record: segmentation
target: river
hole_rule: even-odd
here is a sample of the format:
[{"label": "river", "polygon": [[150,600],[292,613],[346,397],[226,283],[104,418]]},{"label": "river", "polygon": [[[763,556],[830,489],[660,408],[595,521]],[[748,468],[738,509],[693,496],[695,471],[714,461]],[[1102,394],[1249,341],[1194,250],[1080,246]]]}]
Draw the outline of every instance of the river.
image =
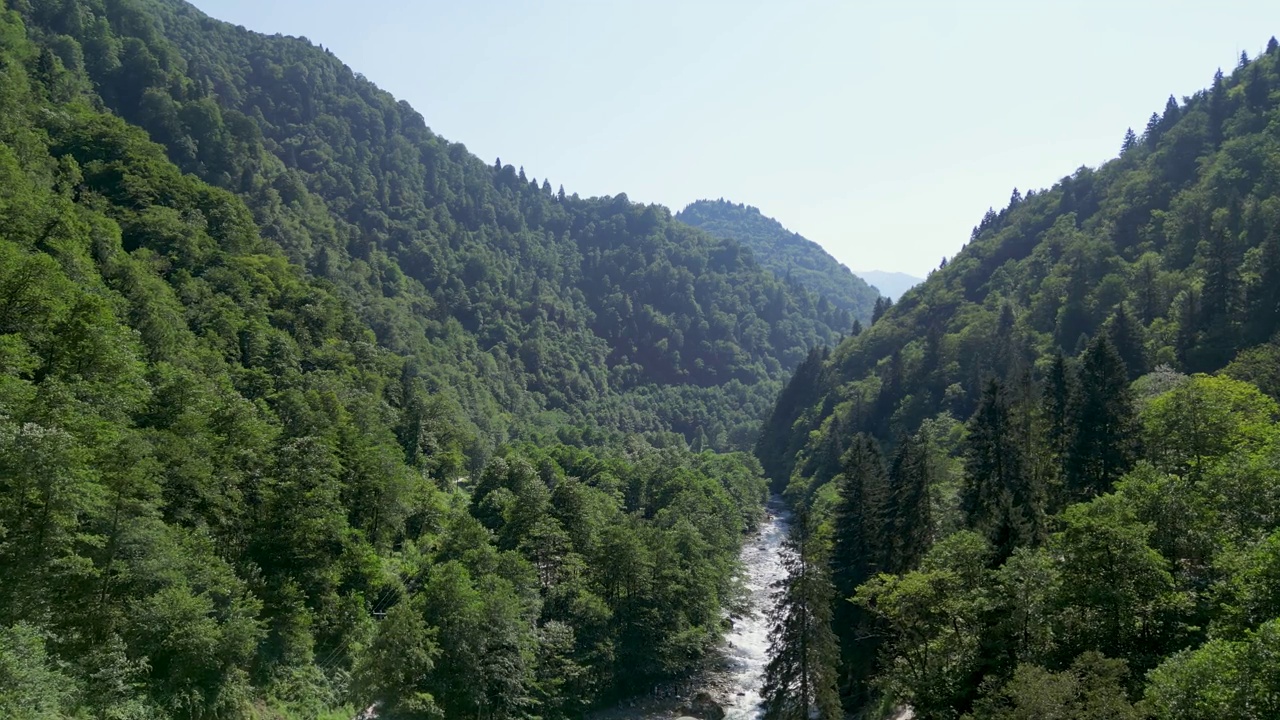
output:
[{"label": "river", "polygon": [[757,532],[747,539],[740,554],[749,611],[733,618],[733,626],[726,636],[719,661],[692,684],[670,689],[668,696],[660,699],[648,698],[632,700],[610,710],[592,715],[592,720],[671,720],[682,715],[681,709],[698,693],[708,693],[726,712],[726,720],[756,720],[762,717],[759,692],[768,658],[769,610],[772,604],[772,585],[785,577],[781,554],[788,527],[788,513],[780,499],[772,498],[768,505],[768,513]]},{"label": "river", "polygon": [[725,658],[728,668],[728,694],[722,698],[727,720],[753,720],[762,717],[759,692],[768,658],[769,610],[772,606],[772,586],[787,575],[781,561],[783,544],[787,531],[787,513],[781,501],[775,498],[769,504],[769,514],[757,534],[745,544],[740,556],[746,575],[746,585],[750,595],[751,614],[736,621],[726,640]]}]

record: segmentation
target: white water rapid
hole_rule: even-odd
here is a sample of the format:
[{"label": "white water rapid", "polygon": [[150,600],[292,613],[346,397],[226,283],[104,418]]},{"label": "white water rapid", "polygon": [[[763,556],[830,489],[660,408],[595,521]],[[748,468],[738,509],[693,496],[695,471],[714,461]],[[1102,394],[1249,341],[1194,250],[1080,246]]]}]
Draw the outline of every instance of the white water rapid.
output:
[{"label": "white water rapid", "polygon": [[755,720],[762,717],[759,692],[768,658],[769,611],[772,607],[772,585],[786,576],[781,561],[782,547],[787,531],[787,514],[782,503],[775,498],[769,504],[767,517],[758,534],[745,544],[740,557],[746,573],[746,583],[750,596],[751,615],[735,620],[733,629],[727,635],[726,659],[729,664],[728,695],[721,698],[727,720]]}]

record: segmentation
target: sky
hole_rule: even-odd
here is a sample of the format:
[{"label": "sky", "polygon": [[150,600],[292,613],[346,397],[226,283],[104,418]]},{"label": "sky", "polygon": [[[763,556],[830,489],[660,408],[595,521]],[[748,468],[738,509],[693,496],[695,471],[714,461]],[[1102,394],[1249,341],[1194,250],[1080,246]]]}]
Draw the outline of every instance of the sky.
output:
[{"label": "sky", "polygon": [[1244,50],[1253,57],[1280,28],[1280,3],[1249,0],[910,1],[726,0],[400,0],[194,0],[205,13],[261,32],[303,36],[328,48],[355,70],[416,108],[435,132],[491,162],[497,157],[581,196],[627,194],[632,201],[662,203],[676,211],[695,199],[722,198],[751,205],[822,246],[850,268],[901,271],[921,276],[958,251],[987,209],[1005,206],[1013,189],[1046,188],[1081,165],[1096,166],[1117,154],[1127,126],[1140,133],[1152,111],[1162,110],[1169,94],[1182,98],[1208,85],[1217,67],[1229,73]]}]

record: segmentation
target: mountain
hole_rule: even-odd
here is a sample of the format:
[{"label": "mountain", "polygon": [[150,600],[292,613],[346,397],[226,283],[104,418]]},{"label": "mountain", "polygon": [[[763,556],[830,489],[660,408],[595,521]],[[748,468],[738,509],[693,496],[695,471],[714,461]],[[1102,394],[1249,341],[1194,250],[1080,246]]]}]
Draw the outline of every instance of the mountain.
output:
[{"label": "mountain", "polygon": [[727,240],[734,240],[751,250],[756,261],[779,277],[788,278],[838,308],[851,312],[863,325],[870,321],[874,304],[878,296],[876,290],[825,251],[820,245],[788,230],[775,219],[764,216],[757,208],[720,200],[699,200],[687,206],[675,216],[676,220]]},{"label": "mountain", "polygon": [[[85,70],[105,108],[146,130],[180,169],[243,198],[264,236],[296,264],[346,298],[383,347],[416,358],[412,372],[466,413],[469,432],[491,447],[505,438],[576,427],[595,432],[675,432],[718,449],[747,448],[778,384],[814,345],[835,340],[851,324],[851,314],[795,288],[758,266],[737,244],[692,231],[662,207],[636,205],[623,196],[580,200],[501,162],[486,163],[432,133],[419,115],[307,40],[256,35],[214,20],[186,4],[146,0],[81,17],[34,2],[30,22],[48,36],[73,39],[81,49],[59,49],[68,65]],[[89,36],[111,30],[111,43]]]},{"label": "mountain", "polygon": [[859,271],[857,275],[870,284],[883,295],[888,298],[895,300],[899,299],[905,292],[923,281],[922,279],[904,273],[872,270],[868,271]]},{"label": "mountain", "polygon": [[831,350],[814,350],[781,394],[756,448],[773,484],[798,507],[814,510],[831,531],[832,592],[856,601],[837,605],[835,627],[841,643],[840,683],[847,709],[911,705],[917,717],[1129,717],[1184,718],[1231,715],[1273,696],[1275,683],[1249,684],[1276,642],[1280,602],[1263,575],[1277,571],[1280,536],[1280,392],[1274,369],[1280,365],[1280,46],[1273,38],[1262,55],[1214,77],[1211,87],[1153,113],[1141,133],[1125,132],[1118,157],[1094,169],[1082,167],[1047,190],[1013,194],[1007,207],[984,216],[961,251],[890,307],[874,325]]},{"label": "mountain", "polygon": [[758,266],[746,248],[676,222],[666,208],[566,194],[508,164],[484,162],[432,133],[421,116],[306,40],[249,33],[175,0],[13,0],[0,13],[0,717],[265,720],[351,716],[375,703],[385,718],[566,718],[698,667],[721,635],[723,606],[737,593],[737,554],[745,532],[762,516],[766,485],[759,464],[748,454],[711,452],[747,447],[783,380],[812,350],[846,333],[854,316]]}]

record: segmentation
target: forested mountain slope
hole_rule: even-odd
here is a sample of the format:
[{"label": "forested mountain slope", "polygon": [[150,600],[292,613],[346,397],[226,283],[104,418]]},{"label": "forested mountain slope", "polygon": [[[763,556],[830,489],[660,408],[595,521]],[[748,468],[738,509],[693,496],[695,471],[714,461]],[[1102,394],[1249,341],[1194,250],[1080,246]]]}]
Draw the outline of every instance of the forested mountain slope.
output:
[{"label": "forested mountain slope", "polygon": [[700,200],[688,205],[675,216],[678,221],[704,230],[717,237],[737,241],[751,250],[759,264],[780,277],[789,278],[836,307],[849,311],[863,324],[870,322],[873,307],[879,295],[866,281],[854,274],[816,243],[788,230],[775,219],[764,216],[757,208],[720,200]]},{"label": "forested mountain slope", "polygon": [[0,716],[29,718],[198,719],[349,717],[375,700],[384,718],[573,718],[599,702],[693,668],[717,639],[743,533],[760,515],[766,485],[757,462],[745,455],[693,451],[665,429],[709,428],[695,443],[726,446],[749,433],[754,409],[805,349],[837,333],[814,315],[817,303],[756,267],[736,243],[718,241],[622,198],[564,198],[432,136],[416,115],[307,42],[258,36],[209,20],[186,6],[87,0],[7,0],[0,14]]},{"label": "forested mountain slope", "polygon": [[624,196],[580,200],[501,162],[486,163],[432,133],[419,115],[305,39],[261,36],[210,18],[179,0],[103,2],[30,2],[29,24],[68,66],[85,69],[105,107],[147,131],[179,168],[241,197],[267,241],[351,303],[383,347],[415,358],[413,371],[470,417],[482,442],[582,424],[613,431],[674,431],[716,448],[747,447],[779,383],[812,347],[847,332],[852,316],[762,271],[738,245],[689,230],[662,207],[635,205]]},{"label": "forested mountain slope", "polygon": [[1280,48],[1273,38],[1262,55],[1214,77],[1212,87],[1154,113],[1142,133],[1127,132],[1119,157],[1096,169],[1082,168],[1047,190],[1013,195],[1007,208],[984,216],[965,248],[863,331],[832,350],[813,352],[781,395],[756,449],[773,483],[832,530],[830,547],[814,541],[798,551],[830,569],[829,598],[816,591],[794,601],[792,611],[836,600],[833,628],[840,641],[838,690],[849,710],[910,704],[919,718],[1270,717],[1280,685],[1266,658],[1277,649],[1277,544],[1280,540],[1280,413],[1277,409],[1280,308]]}]

